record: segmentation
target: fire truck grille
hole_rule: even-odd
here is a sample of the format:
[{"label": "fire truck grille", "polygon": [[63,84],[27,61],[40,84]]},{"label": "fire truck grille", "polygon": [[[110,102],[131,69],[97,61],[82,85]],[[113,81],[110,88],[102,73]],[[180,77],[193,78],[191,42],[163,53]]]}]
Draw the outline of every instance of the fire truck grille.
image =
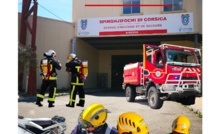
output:
[{"label": "fire truck grille", "polygon": [[188,85],[188,88],[194,88],[194,85]]},{"label": "fire truck grille", "polygon": [[182,80],[198,80],[198,78],[196,77],[182,77]]}]

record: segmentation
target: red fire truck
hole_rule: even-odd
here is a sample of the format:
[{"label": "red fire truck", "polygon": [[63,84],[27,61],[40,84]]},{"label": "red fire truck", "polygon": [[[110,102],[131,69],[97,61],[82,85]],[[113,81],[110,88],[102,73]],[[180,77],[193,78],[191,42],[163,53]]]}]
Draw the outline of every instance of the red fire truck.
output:
[{"label": "red fire truck", "polygon": [[201,78],[201,54],[200,49],[169,44],[155,45],[143,44],[143,62],[130,63],[124,66],[123,82],[122,87],[125,91],[127,102],[134,102],[137,96],[141,96],[148,100],[149,106],[153,109],[160,109],[163,105],[163,101],[167,100],[180,102],[184,105],[190,105],[195,104],[195,97],[202,97]]}]

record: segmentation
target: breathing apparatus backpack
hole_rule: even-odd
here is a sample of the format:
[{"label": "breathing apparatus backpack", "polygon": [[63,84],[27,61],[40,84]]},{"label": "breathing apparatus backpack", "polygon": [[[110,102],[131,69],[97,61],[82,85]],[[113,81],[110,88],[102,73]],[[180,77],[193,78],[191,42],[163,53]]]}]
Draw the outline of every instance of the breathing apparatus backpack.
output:
[{"label": "breathing apparatus backpack", "polygon": [[88,61],[81,61],[80,66],[79,74],[82,80],[86,80],[86,79],[88,75]]},{"label": "breathing apparatus backpack", "polygon": [[41,64],[42,68],[42,75],[46,81],[47,80],[48,80],[50,76],[50,64],[48,60],[49,59],[43,59],[42,62],[42,66]]},{"label": "breathing apparatus backpack", "polygon": [[82,81],[84,78],[83,69],[83,65],[82,61],[79,60],[80,68],[78,74],[79,72],[79,77]]}]

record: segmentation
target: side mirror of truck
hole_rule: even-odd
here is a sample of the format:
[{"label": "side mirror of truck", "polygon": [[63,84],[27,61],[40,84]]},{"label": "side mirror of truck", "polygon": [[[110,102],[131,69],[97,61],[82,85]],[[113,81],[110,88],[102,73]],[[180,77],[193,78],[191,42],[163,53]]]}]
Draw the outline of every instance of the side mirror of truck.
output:
[{"label": "side mirror of truck", "polygon": [[201,64],[201,58],[200,51],[199,51],[195,52],[195,53],[197,57],[198,63]]},{"label": "side mirror of truck", "polygon": [[199,63],[200,65],[201,63],[201,59],[200,55],[197,56]]}]

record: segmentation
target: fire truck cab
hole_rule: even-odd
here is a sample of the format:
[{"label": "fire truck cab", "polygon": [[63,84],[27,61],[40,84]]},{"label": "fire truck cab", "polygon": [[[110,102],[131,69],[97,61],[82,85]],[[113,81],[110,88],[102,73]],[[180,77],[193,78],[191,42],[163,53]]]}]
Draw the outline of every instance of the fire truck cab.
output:
[{"label": "fire truck cab", "polygon": [[169,44],[164,44],[157,46],[158,45],[143,44],[143,62],[130,63],[124,66],[123,81],[122,87],[125,91],[127,102],[134,102],[137,96],[141,96],[147,99],[149,106],[153,109],[160,109],[163,105],[163,101],[166,100],[176,101],[181,103],[184,105],[190,105],[195,104],[195,97],[202,97],[201,80],[201,56],[200,49]]}]

